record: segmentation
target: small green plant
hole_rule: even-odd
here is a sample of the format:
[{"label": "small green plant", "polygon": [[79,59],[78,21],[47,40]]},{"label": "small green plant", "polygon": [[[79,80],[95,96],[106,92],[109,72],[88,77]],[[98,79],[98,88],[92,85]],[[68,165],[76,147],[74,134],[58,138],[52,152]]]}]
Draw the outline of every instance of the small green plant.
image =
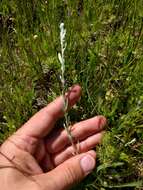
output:
[{"label": "small green plant", "polygon": [[68,95],[65,95],[67,88],[67,86],[65,80],[65,55],[64,55],[67,43],[66,45],[66,41],[65,39],[66,35],[66,29],[64,27],[64,23],[61,23],[60,26],[60,35],[61,49],[61,53],[58,53],[58,57],[61,64],[61,74],[60,79],[62,87],[62,94],[64,105],[63,109],[64,113],[64,116],[65,120],[64,125],[63,125],[68,135],[69,140],[74,150],[73,154],[75,155],[79,152],[75,143],[74,142],[73,135],[72,137],[71,131],[70,118],[68,114]]},{"label": "small green plant", "polygon": [[[39,1],[35,0],[29,1],[5,0],[0,2],[0,143],[32,116],[36,112],[56,97],[59,93],[59,86],[57,73],[61,72],[60,65],[57,60],[57,52],[59,52],[59,24],[63,19],[69,32],[65,34],[67,43],[64,76],[65,80],[62,94],[65,95],[68,86],[74,83],[79,83],[82,87],[82,97],[78,105],[78,109],[73,112],[69,112],[64,108],[68,106],[68,98],[66,104],[63,108],[68,121],[67,128],[71,123],[89,118],[96,115],[103,115],[107,117],[109,126],[107,135],[105,136],[101,146],[97,150],[98,159],[97,166],[97,170],[77,187],[75,189],[91,190],[108,189],[129,189],[138,190],[140,183],[136,182],[143,179],[142,162],[143,164],[143,87],[143,21],[142,0],[131,1],[127,0],[117,1],[113,0],[107,1],[98,0],[58,1]],[[68,131],[72,132],[70,126]],[[143,185],[140,185],[141,190]]]}]

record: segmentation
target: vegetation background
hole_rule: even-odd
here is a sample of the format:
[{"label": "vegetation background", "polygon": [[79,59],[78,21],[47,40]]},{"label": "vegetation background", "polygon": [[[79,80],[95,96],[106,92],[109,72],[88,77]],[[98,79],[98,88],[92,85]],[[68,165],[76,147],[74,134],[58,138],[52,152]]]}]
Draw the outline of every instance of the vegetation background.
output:
[{"label": "vegetation background", "polygon": [[68,87],[77,82],[83,87],[83,93],[80,102],[70,113],[72,123],[81,120],[100,114],[105,115],[108,119],[108,126],[107,133],[104,138],[102,145],[97,148],[98,156],[97,167],[95,171],[74,189],[90,190],[121,189],[143,189],[143,0],[49,0],[1,0],[0,3],[0,141],[1,143],[24,122],[37,111],[60,94],[60,65],[57,58],[57,54],[60,50],[59,27],[60,22],[64,22],[67,30],[66,71],[66,76]]}]

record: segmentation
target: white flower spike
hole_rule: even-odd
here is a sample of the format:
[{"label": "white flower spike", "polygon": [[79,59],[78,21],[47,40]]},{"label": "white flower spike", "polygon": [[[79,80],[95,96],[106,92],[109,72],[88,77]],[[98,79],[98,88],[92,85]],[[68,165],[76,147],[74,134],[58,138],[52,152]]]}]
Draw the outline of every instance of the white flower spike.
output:
[{"label": "white flower spike", "polygon": [[68,114],[68,99],[69,98],[65,97],[66,88],[65,79],[65,55],[64,55],[66,47],[66,29],[64,27],[64,23],[61,23],[60,26],[60,37],[61,49],[61,53],[58,53],[58,58],[61,65],[61,74],[60,78],[62,86],[62,94],[63,98],[64,106],[63,110],[65,114],[64,115],[65,119],[65,123],[63,125],[68,135],[70,141],[72,145],[74,150],[73,155],[78,154],[79,151],[78,150],[76,145],[73,140],[72,133],[71,135],[70,120]]}]

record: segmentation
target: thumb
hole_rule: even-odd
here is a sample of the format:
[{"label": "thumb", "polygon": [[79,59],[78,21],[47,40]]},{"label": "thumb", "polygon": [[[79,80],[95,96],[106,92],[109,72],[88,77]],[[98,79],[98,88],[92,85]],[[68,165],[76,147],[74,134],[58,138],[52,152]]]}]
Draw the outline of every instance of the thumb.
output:
[{"label": "thumb", "polygon": [[62,164],[57,167],[53,170],[45,174],[39,175],[38,180],[40,184],[48,189],[53,190],[64,190],[69,188],[73,185],[79,182],[93,170],[95,166],[95,161],[96,153],[93,151],[89,151],[89,152],[75,156],[70,159],[66,161]]}]

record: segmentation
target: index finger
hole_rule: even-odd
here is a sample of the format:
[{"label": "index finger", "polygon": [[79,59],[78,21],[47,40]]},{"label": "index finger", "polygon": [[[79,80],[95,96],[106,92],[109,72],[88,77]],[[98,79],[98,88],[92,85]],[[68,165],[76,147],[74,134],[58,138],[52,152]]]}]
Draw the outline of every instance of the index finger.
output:
[{"label": "index finger", "polygon": [[[37,113],[26,123],[16,132],[16,134],[25,135],[27,135],[33,137],[40,138],[44,137],[50,132],[54,125],[57,120],[64,115],[63,108],[64,104],[63,99],[63,97],[61,96],[59,97],[42,109]],[[79,99],[81,94],[81,88],[79,85],[75,85],[67,92],[68,98],[69,107],[73,106]]]}]

